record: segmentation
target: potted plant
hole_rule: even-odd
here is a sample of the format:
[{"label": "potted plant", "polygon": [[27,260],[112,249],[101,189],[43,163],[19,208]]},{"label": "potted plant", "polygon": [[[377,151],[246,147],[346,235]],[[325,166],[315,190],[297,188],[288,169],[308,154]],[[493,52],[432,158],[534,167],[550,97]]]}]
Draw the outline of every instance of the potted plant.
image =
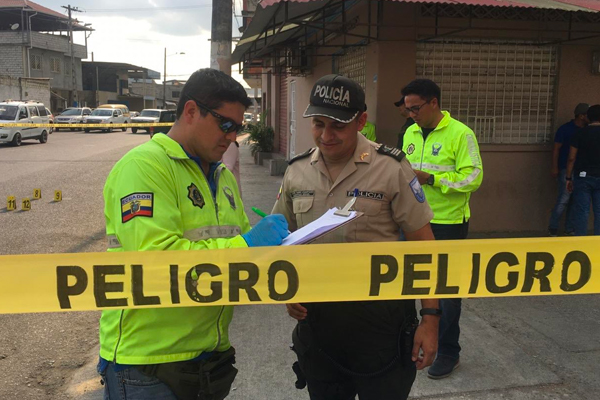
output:
[{"label": "potted plant", "polygon": [[250,149],[256,164],[262,165],[264,159],[272,158],[271,152],[273,151],[274,137],[274,129],[266,124],[266,111],[261,113],[259,121],[247,125],[246,131],[250,134],[245,141],[245,143],[250,145]]}]

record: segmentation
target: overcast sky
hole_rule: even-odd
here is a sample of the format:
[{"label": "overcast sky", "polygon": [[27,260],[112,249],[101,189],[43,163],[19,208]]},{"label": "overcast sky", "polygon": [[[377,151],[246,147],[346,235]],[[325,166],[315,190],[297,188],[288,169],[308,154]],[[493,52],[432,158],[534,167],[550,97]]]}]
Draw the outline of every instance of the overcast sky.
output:
[{"label": "overcast sky", "polygon": [[[212,0],[105,0],[101,2],[96,0],[72,0],[70,5],[84,11],[73,15],[82,23],[91,23],[95,31],[88,37],[88,61],[91,61],[93,51],[95,61],[123,62],[145,67],[160,72],[162,77],[164,66],[164,49],[167,48],[167,79],[185,79],[198,68],[210,67],[210,39],[212,13],[211,8]],[[60,7],[68,5],[66,1],[52,0],[36,0],[36,2],[55,11],[66,14],[66,10]],[[237,25],[243,22],[239,17],[233,20],[233,36],[240,36]],[[85,44],[83,33],[75,33],[75,43]],[[242,0],[235,0],[235,14],[240,16]],[[235,72],[237,64],[233,66],[234,78],[243,81]],[[176,55],[182,51],[185,55]]]}]

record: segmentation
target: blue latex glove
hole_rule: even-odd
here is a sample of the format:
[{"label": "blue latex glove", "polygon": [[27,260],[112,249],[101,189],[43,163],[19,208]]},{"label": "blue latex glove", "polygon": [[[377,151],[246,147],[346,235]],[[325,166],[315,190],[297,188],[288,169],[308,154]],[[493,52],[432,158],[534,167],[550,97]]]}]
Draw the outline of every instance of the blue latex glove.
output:
[{"label": "blue latex glove", "polygon": [[276,246],[281,244],[283,239],[289,235],[288,224],[284,216],[280,214],[272,214],[260,220],[257,225],[248,232],[242,235],[249,247],[268,246]]}]

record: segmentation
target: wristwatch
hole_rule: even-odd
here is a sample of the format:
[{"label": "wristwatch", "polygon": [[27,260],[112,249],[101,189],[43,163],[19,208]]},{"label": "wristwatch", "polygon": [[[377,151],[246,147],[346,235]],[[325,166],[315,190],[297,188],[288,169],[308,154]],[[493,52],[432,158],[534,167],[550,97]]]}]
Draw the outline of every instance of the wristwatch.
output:
[{"label": "wristwatch", "polygon": [[428,315],[440,316],[442,315],[442,311],[441,309],[433,308],[422,308],[419,313],[421,316]]},{"label": "wristwatch", "polygon": [[430,174],[426,182],[427,185],[433,186],[435,181],[435,176],[432,174]]}]

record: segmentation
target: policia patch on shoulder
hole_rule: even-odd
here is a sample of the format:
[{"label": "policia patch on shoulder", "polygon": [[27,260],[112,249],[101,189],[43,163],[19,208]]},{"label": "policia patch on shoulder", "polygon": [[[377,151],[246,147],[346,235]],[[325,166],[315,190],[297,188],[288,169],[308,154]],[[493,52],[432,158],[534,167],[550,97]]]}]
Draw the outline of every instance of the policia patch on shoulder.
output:
[{"label": "policia patch on shoulder", "polygon": [[288,163],[288,165],[292,165],[295,161],[305,158],[312,154],[316,149],[317,148],[311,148],[305,152],[292,158]]},{"label": "policia patch on shoulder", "polygon": [[153,193],[133,193],[126,196],[121,199],[122,215],[122,223],[125,223],[138,216],[151,217],[153,216]]},{"label": "policia patch on shoulder", "polygon": [[399,149],[392,147],[390,147],[385,145],[381,145],[377,148],[377,152],[380,154],[386,155],[391,157],[395,159],[400,162],[404,159],[405,155],[405,153]]}]

